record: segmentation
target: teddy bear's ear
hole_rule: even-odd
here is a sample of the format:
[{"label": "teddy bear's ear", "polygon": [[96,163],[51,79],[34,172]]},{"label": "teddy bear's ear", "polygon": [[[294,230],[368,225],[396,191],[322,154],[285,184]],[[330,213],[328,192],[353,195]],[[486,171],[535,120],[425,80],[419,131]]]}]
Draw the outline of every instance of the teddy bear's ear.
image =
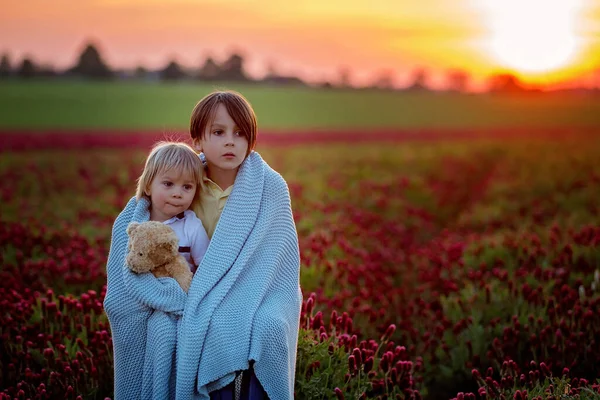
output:
[{"label": "teddy bear's ear", "polygon": [[127,233],[130,237],[136,229],[140,224],[137,222],[132,222],[128,225],[127,229]]},{"label": "teddy bear's ear", "polygon": [[175,232],[170,232],[169,234],[165,234],[165,235],[161,237],[160,243],[160,247],[172,253],[178,252],[178,243],[179,241],[177,237],[174,233]]}]

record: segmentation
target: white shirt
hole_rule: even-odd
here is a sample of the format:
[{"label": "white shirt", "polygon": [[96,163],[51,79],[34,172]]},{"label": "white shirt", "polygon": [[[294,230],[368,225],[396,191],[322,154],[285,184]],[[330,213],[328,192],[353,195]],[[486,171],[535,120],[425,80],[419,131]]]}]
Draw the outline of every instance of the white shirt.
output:
[{"label": "white shirt", "polygon": [[169,225],[175,232],[179,240],[179,251],[184,257],[190,266],[190,271],[195,272],[203,257],[209,245],[209,239],[201,221],[192,210],[187,210],[163,222],[165,225]]}]

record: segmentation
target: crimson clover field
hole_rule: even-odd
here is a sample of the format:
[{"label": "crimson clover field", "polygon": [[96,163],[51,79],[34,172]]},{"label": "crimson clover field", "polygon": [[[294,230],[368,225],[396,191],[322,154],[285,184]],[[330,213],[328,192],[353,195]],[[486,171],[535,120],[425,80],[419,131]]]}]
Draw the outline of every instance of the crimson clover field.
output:
[{"label": "crimson clover field", "polygon": [[[301,399],[370,398],[461,398],[598,398],[600,370],[600,134],[576,129],[517,135],[508,131],[473,137],[434,136],[423,139],[399,136],[350,144],[289,136],[287,140],[265,140],[257,150],[289,182],[302,258],[301,279],[304,297],[296,376],[296,397]],[[110,329],[102,308],[106,280],[105,271],[112,221],[134,192],[134,185],[152,138],[91,136],[68,147],[69,138],[58,135],[45,142],[12,135],[12,151],[4,151],[0,160],[0,197],[2,203],[0,233],[0,398],[36,398],[103,399],[112,396],[112,353]]]}]

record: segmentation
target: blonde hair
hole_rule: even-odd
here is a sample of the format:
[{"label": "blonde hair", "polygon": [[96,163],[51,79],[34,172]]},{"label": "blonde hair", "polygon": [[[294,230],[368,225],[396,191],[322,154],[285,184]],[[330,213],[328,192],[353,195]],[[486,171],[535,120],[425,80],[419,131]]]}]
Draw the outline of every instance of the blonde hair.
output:
[{"label": "blonde hair", "polygon": [[200,188],[203,176],[203,166],[199,157],[195,152],[192,147],[185,143],[179,142],[166,142],[162,141],[155,144],[146,161],[143,172],[137,181],[136,196],[137,201],[143,197],[149,198],[148,193],[153,180],[156,176],[164,173],[172,169],[191,176],[196,184],[196,192],[190,208],[192,210],[199,200]]}]

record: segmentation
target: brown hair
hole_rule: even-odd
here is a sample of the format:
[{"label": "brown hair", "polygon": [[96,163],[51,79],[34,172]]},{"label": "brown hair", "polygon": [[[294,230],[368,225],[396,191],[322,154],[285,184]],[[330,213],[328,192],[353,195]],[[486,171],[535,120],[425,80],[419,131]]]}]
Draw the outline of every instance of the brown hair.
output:
[{"label": "brown hair", "polygon": [[155,177],[171,169],[174,169],[182,173],[190,175],[196,184],[196,192],[190,208],[193,209],[195,204],[199,201],[200,190],[203,174],[203,166],[198,156],[192,148],[188,144],[180,142],[157,142],[153,148],[146,161],[142,175],[138,178],[136,192],[136,200],[146,196]]},{"label": "brown hair", "polygon": [[205,134],[206,126],[212,122],[214,115],[219,104],[223,104],[231,117],[248,141],[248,150],[246,156],[254,149],[256,143],[257,127],[256,116],[252,107],[246,98],[238,92],[230,90],[224,91],[215,91],[207,95],[197,103],[192,112],[190,123],[190,135],[193,141],[202,139]]}]

